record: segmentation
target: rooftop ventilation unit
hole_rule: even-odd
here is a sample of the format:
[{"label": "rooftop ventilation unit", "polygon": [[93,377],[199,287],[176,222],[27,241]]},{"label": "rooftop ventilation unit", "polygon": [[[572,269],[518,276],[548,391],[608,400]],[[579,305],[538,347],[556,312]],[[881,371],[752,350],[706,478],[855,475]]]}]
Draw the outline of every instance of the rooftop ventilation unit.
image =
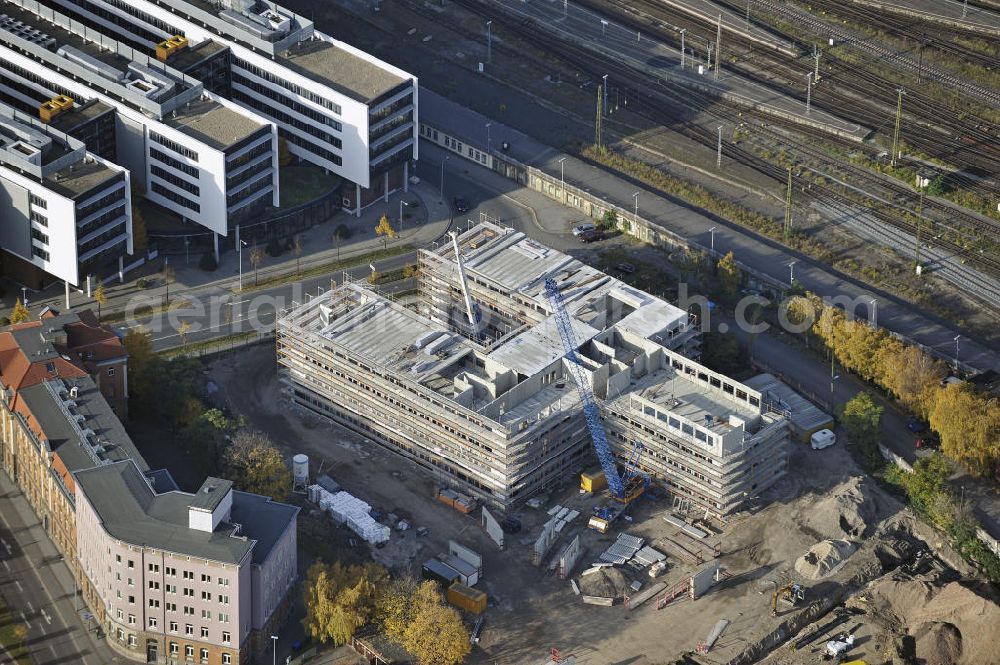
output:
[{"label": "rooftop ventilation unit", "polygon": [[57,50],[57,54],[75,63],[80,65],[101,76],[109,80],[119,83],[125,81],[125,73],[72,46],[64,45]]}]

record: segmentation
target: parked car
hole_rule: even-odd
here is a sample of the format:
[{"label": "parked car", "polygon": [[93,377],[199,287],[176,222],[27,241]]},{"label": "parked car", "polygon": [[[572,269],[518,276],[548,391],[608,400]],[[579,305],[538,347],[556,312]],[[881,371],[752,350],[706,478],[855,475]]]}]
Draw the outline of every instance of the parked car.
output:
[{"label": "parked car", "polygon": [[917,434],[924,432],[927,428],[927,424],[920,420],[916,418],[910,418],[906,424],[906,428],[911,432]]},{"label": "parked car", "polygon": [[935,433],[931,432],[919,437],[915,441],[915,449],[926,449],[935,450],[940,449],[940,437]]},{"label": "parked car", "polygon": [[464,197],[460,196],[456,196],[453,201],[455,210],[459,213],[464,213],[469,211],[470,207],[467,201]]},{"label": "parked car", "polygon": [[820,450],[835,444],[837,439],[835,433],[828,429],[822,429],[812,434],[810,438],[810,445],[813,450]]},{"label": "parked car", "polygon": [[583,233],[591,231],[596,230],[596,225],[591,223],[585,223],[575,226],[572,230],[573,235],[577,237],[581,236]]},{"label": "parked car", "polygon": [[604,232],[597,228],[581,233],[578,237],[581,242],[587,243],[602,240],[605,238]]},{"label": "parked car", "polygon": [[615,265],[615,269],[619,272],[625,274],[630,274],[634,273],[636,269],[634,265],[629,263],[620,263]]}]

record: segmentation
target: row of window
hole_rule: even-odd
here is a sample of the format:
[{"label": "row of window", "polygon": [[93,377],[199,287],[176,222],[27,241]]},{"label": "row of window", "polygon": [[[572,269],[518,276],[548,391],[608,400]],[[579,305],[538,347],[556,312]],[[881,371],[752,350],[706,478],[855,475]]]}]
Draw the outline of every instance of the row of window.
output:
[{"label": "row of window", "polygon": [[232,189],[240,184],[244,182],[248,182],[256,176],[271,169],[271,160],[263,160],[259,163],[236,175],[228,177],[226,183],[227,191]]},{"label": "row of window", "polygon": [[36,246],[32,246],[32,252],[33,256],[37,257],[45,261],[50,261],[50,255],[48,251],[43,250]]},{"label": "row of window", "polygon": [[30,204],[34,207],[43,209],[47,209],[47,201],[34,194],[30,194]]},{"label": "row of window", "polygon": [[117,201],[124,201],[125,195],[123,189],[119,189],[113,192],[110,192],[90,203],[77,209],[77,218],[82,219],[105,207],[111,205]]},{"label": "row of window", "polygon": [[253,74],[257,77],[275,84],[297,95],[307,99],[330,110],[337,115],[342,115],[342,110],[341,106],[306,89],[302,88],[286,79],[238,58],[234,58],[233,61],[234,66],[239,67]]},{"label": "row of window", "polygon": [[151,158],[167,165],[198,180],[198,169],[192,166],[174,158],[161,151],[154,148],[150,148],[150,154]]},{"label": "row of window", "polygon": [[[233,74],[233,91],[242,93],[244,100],[255,109],[261,113],[285,125],[291,126],[339,149],[343,144],[340,138],[321,128],[312,123],[305,122],[263,101],[259,96],[271,98],[283,107],[288,107],[297,112],[301,113],[301,109],[294,104],[279,96],[272,90],[238,75]],[[253,94],[238,89],[237,86],[253,92]],[[340,131],[340,127],[334,127],[335,130]],[[276,95],[279,99],[273,99]]]},{"label": "row of window", "polygon": [[49,237],[37,229],[31,228],[31,235],[32,239],[36,240],[46,245],[50,244],[49,243]]},{"label": "row of window", "polygon": [[236,158],[227,161],[226,165],[228,173],[238,169],[242,166],[251,162],[255,159],[266,153],[272,152],[272,141],[266,141]]},{"label": "row of window", "polygon": [[171,173],[160,167],[155,165],[151,165],[150,170],[151,174],[179,188],[192,194],[197,197],[200,196],[200,187],[178,176]]},{"label": "row of window", "polygon": [[272,182],[271,178],[264,177],[258,181],[238,192],[227,196],[227,207],[231,207],[236,204],[251,197],[253,195],[263,190],[272,186]]},{"label": "row of window", "polygon": [[[127,634],[121,627],[117,631],[117,637],[119,642],[126,643],[131,647],[136,647],[139,642],[135,634]],[[168,643],[168,651],[171,658],[178,658],[180,654],[180,645],[175,642]],[[190,661],[195,658],[195,647],[189,644],[184,646],[184,655],[186,659]],[[209,663],[209,649],[205,648],[200,648],[198,652],[199,661],[203,664]],[[222,653],[219,662],[223,665],[231,665],[232,661],[232,655],[228,653]]]},{"label": "row of window", "polygon": [[342,165],[342,157],[324,148],[319,147],[315,144],[295,134],[286,131],[282,134],[288,142],[296,145],[338,166]]},{"label": "row of window", "polygon": [[151,182],[151,190],[156,193],[179,205],[200,214],[200,204],[190,200],[176,192],[165,187],[156,182]]},{"label": "row of window", "polygon": [[151,140],[178,154],[180,154],[195,162],[199,161],[198,153],[151,130],[149,134]]},{"label": "row of window", "polygon": [[39,224],[42,226],[47,227],[48,225],[48,221],[47,217],[33,210],[30,213],[30,220]]}]

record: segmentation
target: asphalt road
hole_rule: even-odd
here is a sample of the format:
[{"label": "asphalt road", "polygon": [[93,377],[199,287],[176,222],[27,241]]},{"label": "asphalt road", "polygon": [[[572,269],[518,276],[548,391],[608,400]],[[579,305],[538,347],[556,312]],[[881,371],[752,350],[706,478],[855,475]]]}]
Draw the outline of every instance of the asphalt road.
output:
[{"label": "asphalt road", "polygon": [[107,665],[119,661],[106,646],[87,631],[83,602],[73,592],[72,578],[67,566],[58,557],[54,544],[48,539],[21,493],[4,473],[0,471],[0,500],[4,501],[0,514],[0,591],[15,618],[29,627],[27,642],[34,661],[39,664]]}]

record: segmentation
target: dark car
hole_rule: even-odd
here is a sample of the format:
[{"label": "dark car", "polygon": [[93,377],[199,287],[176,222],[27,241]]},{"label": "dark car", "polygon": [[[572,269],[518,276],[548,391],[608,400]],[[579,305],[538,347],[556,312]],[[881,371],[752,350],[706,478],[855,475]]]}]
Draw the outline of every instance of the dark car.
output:
[{"label": "dark car", "polygon": [[917,434],[924,432],[927,428],[927,424],[920,420],[916,418],[910,418],[906,424],[906,428],[911,432]]},{"label": "dark car", "polygon": [[604,232],[598,228],[581,233],[578,237],[581,242],[587,243],[602,240],[605,238]]},{"label": "dark car", "polygon": [[455,210],[460,213],[464,213],[469,211],[470,207],[467,201],[464,197],[460,196],[456,196],[453,201]]},{"label": "dark car", "polygon": [[634,265],[629,263],[620,263],[615,266],[615,269],[622,274],[630,274],[634,273],[636,269]]},{"label": "dark car", "polygon": [[933,450],[940,449],[940,440],[937,434],[933,433],[930,433],[920,437],[915,440],[915,449],[928,449]]}]

